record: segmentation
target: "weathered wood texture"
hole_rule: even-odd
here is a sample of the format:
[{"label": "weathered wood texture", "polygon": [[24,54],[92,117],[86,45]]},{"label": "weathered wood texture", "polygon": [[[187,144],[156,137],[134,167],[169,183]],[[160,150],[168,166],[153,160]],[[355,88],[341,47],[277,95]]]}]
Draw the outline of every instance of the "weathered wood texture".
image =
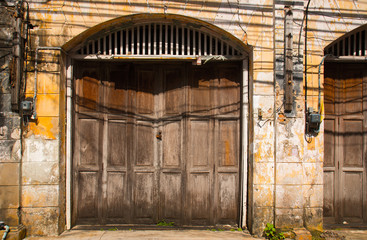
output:
[{"label": "weathered wood texture", "polygon": [[74,185],[73,216],[74,224],[154,224],[160,220],[173,221],[177,225],[196,225],[237,224],[239,211],[240,111],[241,63],[209,63],[203,66],[193,66],[189,63],[166,63],[162,64],[142,63],[120,63],[106,64],[90,62],[80,62],[77,66],[75,85],[76,90],[75,103]]},{"label": "weathered wood texture", "polygon": [[366,133],[367,119],[366,113],[367,107],[366,96],[367,98],[367,64],[325,63],[325,150],[324,173],[324,215],[326,222],[335,223],[341,223],[345,221],[348,223],[367,223],[367,199],[366,164],[367,150],[366,145],[367,137]]}]

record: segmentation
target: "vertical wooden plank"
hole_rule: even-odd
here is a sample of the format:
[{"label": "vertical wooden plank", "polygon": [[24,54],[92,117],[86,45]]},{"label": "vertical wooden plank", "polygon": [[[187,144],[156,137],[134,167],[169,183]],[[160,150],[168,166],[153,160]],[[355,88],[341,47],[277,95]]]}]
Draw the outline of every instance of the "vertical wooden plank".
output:
[{"label": "vertical wooden plank", "polygon": [[198,42],[199,46],[198,45],[199,49],[199,56],[201,56],[201,55],[202,49],[201,51],[202,47],[201,43],[202,39],[201,41],[201,34],[202,36],[201,32],[198,32],[198,38],[199,44]]},{"label": "vertical wooden plank", "polygon": [[190,50],[192,46],[191,47],[190,40],[190,30],[191,29],[187,28],[187,55],[190,55]]},{"label": "vertical wooden plank", "polygon": [[162,50],[163,46],[161,45],[163,45],[162,38],[162,24],[160,24],[158,25],[159,31],[159,55],[162,55]]},{"label": "vertical wooden plank", "polygon": [[154,27],[154,34],[153,32],[154,36],[154,42],[152,43],[154,47],[153,51],[153,55],[157,55],[157,50],[156,52],[157,48],[157,24],[154,23],[153,25]]},{"label": "vertical wooden plank", "polygon": [[174,25],[172,25],[174,24],[170,25],[171,29],[171,39],[170,37],[171,41],[170,46],[170,51],[171,55],[173,55],[174,41],[173,42],[174,36],[173,38],[174,32]]},{"label": "vertical wooden plank", "polygon": [[142,26],[143,32],[142,30],[143,35],[142,38],[143,36],[142,47],[142,55],[146,55],[147,54],[146,51],[146,43],[147,45],[146,40],[146,33],[147,35],[146,30],[146,25],[144,25]]},{"label": "vertical wooden plank", "polygon": [[193,30],[193,47],[192,45],[193,51],[193,55],[197,55],[196,52],[196,48],[197,50],[196,46],[197,42],[196,44],[196,37],[197,31],[195,30]]},{"label": "vertical wooden plank", "polygon": [[181,37],[181,44],[180,48],[181,46],[182,55],[186,55],[184,54],[185,50],[185,43],[184,45],[185,41],[185,27],[181,27],[180,30],[181,28],[181,34],[182,32]]},{"label": "vertical wooden plank", "polygon": [[151,32],[152,26],[150,23],[148,26],[148,54],[150,55],[154,54],[151,52],[151,43],[152,45],[151,38],[152,34]]},{"label": "vertical wooden plank", "polygon": [[125,32],[126,33],[125,36],[125,51],[126,55],[127,55],[131,54],[129,52],[129,35],[130,29],[127,28]]},{"label": "vertical wooden plank", "polygon": [[166,56],[168,53],[168,24],[164,24],[165,30],[164,36],[165,38],[165,47],[164,45],[165,51]]},{"label": "vertical wooden plank", "polygon": [[136,27],[132,27],[131,30],[131,54],[133,55],[137,54],[135,52],[135,31]]},{"label": "vertical wooden plank", "polygon": [[212,40],[212,36],[210,35],[208,35],[209,39],[209,54],[210,56],[214,54],[213,51],[213,46],[212,45],[213,41]]},{"label": "vertical wooden plank", "polygon": [[138,55],[142,54],[140,52],[140,26],[138,26],[136,27],[137,31],[137,50],[136,54]]}]

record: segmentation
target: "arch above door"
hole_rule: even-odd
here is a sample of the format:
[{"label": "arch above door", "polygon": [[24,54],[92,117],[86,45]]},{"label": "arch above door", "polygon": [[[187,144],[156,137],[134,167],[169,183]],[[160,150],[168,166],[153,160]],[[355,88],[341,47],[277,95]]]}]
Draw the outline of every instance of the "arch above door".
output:
[{"label": "arch above door", "polygon": [[195,59],[199,58],[221,60],[239,60],[247,57],[250,47],[234,36],[222,29],[216,26],[200,20],[184,16],[173,14],[135,14],[137,15],[126,16],[103,23],[85,31],[64,45],[64,48],[72,58],[83,59],[129,59],[133,58],[138,59]]}]

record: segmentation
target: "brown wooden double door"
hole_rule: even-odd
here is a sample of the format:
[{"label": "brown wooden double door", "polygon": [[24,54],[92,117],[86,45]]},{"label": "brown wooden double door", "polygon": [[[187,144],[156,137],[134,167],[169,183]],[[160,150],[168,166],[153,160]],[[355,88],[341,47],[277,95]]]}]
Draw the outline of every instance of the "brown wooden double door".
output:
[{"label": "brown wooden double door", "polygon": [[173,222],[177,225],[196,225],[237,224],[239,213],[240,120],[240,95],[241,69],[239,63],[214,63],[201,66],[193,66],[189,63],[116,63],[80,62],[76,64],[75,83],[75,112],[73,218],[74,224],[154,224],[161,220]]},{"label": "brown wooden double door", "polygon": [[326,223],[347,224],[361,224],[367,222],[367,173],[366,169],[367,165],[367,137],[366,133],[367,127],[367,63],[336,63],[330,62],[325,64],[325,82],[324,86],[325,98],[325,117],[324,124],[325,128],[324,133],[325,144],[324,171],[324,217]]}]

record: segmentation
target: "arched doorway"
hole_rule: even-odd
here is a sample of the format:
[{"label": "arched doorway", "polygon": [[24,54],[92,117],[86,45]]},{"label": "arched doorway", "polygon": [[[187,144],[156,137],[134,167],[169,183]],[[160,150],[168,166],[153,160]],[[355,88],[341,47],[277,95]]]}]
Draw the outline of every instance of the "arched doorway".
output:
[{"label": "arched doorway", "polygon": [[247,53],[243,44],[222,30],[203,22],[176,15],[153,15],[137,15],[116,21],[94,34],[85,37],[69,53],[73,62],[73,141],[72,169],[73,174],[72,225],[143,224],[155,224],[160,221],[172,222],[177,226],[192,226],[239,225],[242,218],[243,178],[241,169],[243,165],[244,140],[243,93],[248,66]]},{"label": "arched doorway", "polygon": [[367,24],[341,37],[325,48],[325,54],[328,54],[324,67],[325,71],[324,76],[325,116],[324,124],[325,128],[324,134],[325,144],[324,167],[324,218],[326,224],[342,224],[345,226],[367,224],[367,137],[366,133],[367,119],[366,111],[367,83]]}]

